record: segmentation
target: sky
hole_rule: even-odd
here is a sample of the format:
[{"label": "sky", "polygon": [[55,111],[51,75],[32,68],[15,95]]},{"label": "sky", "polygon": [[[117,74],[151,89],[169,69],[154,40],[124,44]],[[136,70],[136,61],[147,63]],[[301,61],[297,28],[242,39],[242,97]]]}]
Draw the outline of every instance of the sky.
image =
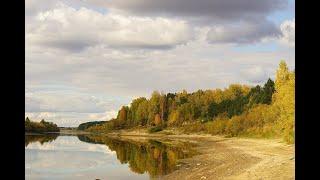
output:
[{"label": "sky", "polygon": [[292,71],[295,66],[295,2],[291,0],[270,0],[266,1],[252,0],[146,0],[26,0],[25,15],[26,24],[25,33],[26,43],[25,66],[26,70],[25,79],[25,116],[36,121],[43,119],[56,123],[60,126],[77,126],[82,122],[108,120],[116,116],[118,110],[124,105],[129,105],[132,99],[142,96],[147,97],[155,90],[166,93],[186,90],[190,92],[202,89],[226,88],[231,84],[243,84],[252,85],[263,84],[269,77],[273,79],[280,60],[285,60]]}]

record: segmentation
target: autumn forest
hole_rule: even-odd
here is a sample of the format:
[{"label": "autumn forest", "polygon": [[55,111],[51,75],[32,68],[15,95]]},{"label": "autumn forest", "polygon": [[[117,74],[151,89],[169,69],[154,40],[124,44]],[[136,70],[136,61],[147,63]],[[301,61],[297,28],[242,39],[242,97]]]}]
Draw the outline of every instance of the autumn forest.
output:
[{"label": "autumn forest", "polygon": [[277,70],[274,81],[269,78],[262,86],[258,85],[253,87],[245,85],[233,84],[224,89],[199,90],[195,92],[190,93],[184,90],[176,93],[165,93],[154,91],[149,99],[142,97],[133,100],[129,106],[122,106],[118,113],[117,117],[108,121],[95,122],[91,122],[80,124],[78,129],[88,131],[106,133],[115,130],[135,128],[139,127],[148,128],[150,133],[173,127],[178,128],[187,133],[200,132],[208,133],[214,135],[223,135],[231,137],[235,136],[256,137],[271,138],[276,137],[280,137],[288,143],[294,143],[294,123],[295,101],[294,97],[295,93],[295,75],[294,71],[290,71],[285,61],[281,61]]}]

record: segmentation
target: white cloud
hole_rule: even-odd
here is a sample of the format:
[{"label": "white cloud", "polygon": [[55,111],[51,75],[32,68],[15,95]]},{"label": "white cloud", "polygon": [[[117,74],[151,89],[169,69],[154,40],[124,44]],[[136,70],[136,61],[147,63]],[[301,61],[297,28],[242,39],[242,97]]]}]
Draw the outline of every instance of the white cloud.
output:
[{"label": "white cloud", "polygon": [[264,68],[260,66],[255,66],[245,69],[242,70],[241,73],[245,79],[252,83],[265,83],[268,78],[269,78],[268,76],[267,69]]},{"label": "white cloud", "polygon": [[[177,47],[173,49],[162,51],[155,50],[149,51],[143,51],[139,50],[131,51],[101,47],[90,48],[77,54],[61,54],[57,53],[54,58],[49,57],[40,53],[33,54],[33,58],[40,59],[26,66],[27,87],[36,84],[49,85],[58,84],[64,84],[68,87],[78,87],[73,91],[83,91],[87,93],[98,93],[110,94],[120,97],[127,97],[128,103],[131,97],[148,95],[154,90],[174,91],[183,89],[196,90],[202,88],[207,88],[224,87],[230,83],[243,81],[242,76],[238,76],[239,69],[244,68],[246,64],[261,65],[271,66],[272,68],[276,68],[280,59],[285,59],[291,63],[294,62],[294,54],[290,51],[287,52],[279,50],[272,52],[238,52],[232,50],[232,46],[228,45],[214,44],[208,44],[205,40],[198,40]],[[206,31],[201,30],[197,33],[206,33]],[[52,98],[61,96],[56,93]]]},{"label": "white cloud", "polygon": [[181,20],[177,20],[158,17],[156,18],[127,16],[108,13],[104,14],[93,10],[82,7],[79,10],[60,3],[60,5],[54,9],[38,13],[33,23],[29,24],[27,28],[27,43],[40,46],[50,47],[73,51],[79,51],[92,46],[103,45],[111,47],[142,48],[171,48],[177,45],[187,43],[192,37],[192,30],[186,22]]},{"label": "white cloud", "polygon": [[224,21],[231,21],[240,19],[251,18],[260,18],[271,12],[285,8],[289,3],[285,0],[270,0],[266,1],[246,0],[197,0],[199,1],[190,0],[144,0],[88,0],[87,3],[105,7],[109,9],[116,9],[120,11],[130,14],[145,16],[169,16],[174,17],[178,16],[187,17],[198,17],[202,18],[211,17],[207,20],[215,21],[219,20]]},{"label": "white cloud", "polygon": [[290,47],[294,47],[295,45],[295,19],[291,19],[293,20],[287,20],[283,22],[280,26],[280,27],[282,34],[279,41],[281,43]]},{"label": "white cloud", "polygon": [[31,112],[27,112],[26,111],[25,116],[30,118],[32,121],[36,121],[38,122],[42,120],[43,119],[47,119],[45,120],[51,119],[55,119],[57,116],[58,115],[52,112],[35,112],[37,113]]},{"label": "white cloud", "polygon": [[242,22],[233,24],[221,25],[211,28],[207,35],[207,40],[211,43],[223,43],[240,44],[244,44],[255,43],[260,42],[263,38],[274,37],[275,37],[280,33],[276,26],[272,23],[268,21],[264,20],[260,20],[260,22]]},{"label": "white cloud", "polygon": [[25,12],[26,16],[32,16],[36,14],[41,11],[47,10],[53,7],[57,4],[57,1],[55,0],[40,1],[38,0],[25,0]]},{"label": "white cloud", "polygon": [[118,111],[116,110],[110,110],[112,111],[107,111],[104,113],[95,113],[89,114],[89,118],[92,119],[101,120],[99,121],[104,121],[109,120],[113,118],[116,118]]},{"label": "white cloud", "polygon": [[56,91],[52,92],[48,91],[44,91],[40,92],[26,93],[26,100],[27,106],[25,107],[27,112],[64,112],[87,113],[103,113],[108,109],[112,109],[117,108],[124,102],[111,98],[107,98],[101,99],[96,97],[92,95],[84,94],[84,93]]},{"label": "white cloud", "polygon": [[117,111],[123,104],[128,102],[131,99],[126,99],[122,100],[118,98],[110,97],[99,98],[94,96],[74,91],[69,92],[65,91],[57,90],[42,90],[34,91],[34,88],[26,92],[25,116],[29,118],[34,121],[39,121],[42,119],[56,123],[60,126],[76,126],[81,123],[91,121],[104,121],[109,120],[117,116]]}]

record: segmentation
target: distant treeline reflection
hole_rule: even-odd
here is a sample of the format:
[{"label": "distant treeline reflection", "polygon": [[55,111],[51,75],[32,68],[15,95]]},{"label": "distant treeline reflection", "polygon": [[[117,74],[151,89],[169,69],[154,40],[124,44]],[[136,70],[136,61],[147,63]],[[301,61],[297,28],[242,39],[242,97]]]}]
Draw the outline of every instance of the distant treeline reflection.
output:
[{"label": "distant treeline reflection", "polygon": [[181,159],[190,157],[197,153],[191,149],[191,143],[179,143],[179,145],[170,145],[154,140],[150,140],[147,142],[125,141],[114,138],[105,137],[103,136],[83,135],[79,135],[78,138],[82,141],[97,144],[106,144],[109,148],[111,150],[116,152],[117,158],[122,164],[128,163],[131,170],[136,173],[142,174],[146,172],[152,177],[156,177],[158,176],[165,175],[175,170],[178,159]]},{"label": "distant treeline reflection", "polygon": [[36,142],[40,142],[41,146],[42,145],[45,143],[51,142],[55,140],[58,136],[58,134],[48,134],[44,135],[25,135],[25,147],[26,147],[31,143]]}]

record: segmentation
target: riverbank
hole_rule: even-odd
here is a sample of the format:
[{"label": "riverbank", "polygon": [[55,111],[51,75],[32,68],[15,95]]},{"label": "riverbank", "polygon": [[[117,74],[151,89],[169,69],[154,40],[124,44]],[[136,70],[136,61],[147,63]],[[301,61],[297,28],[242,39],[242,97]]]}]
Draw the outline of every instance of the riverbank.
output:
[{"label": "riverbank", "polygon": [[[294,179],[295,177],[294,169],[295,165],[294,150],[294,145],[289,145],[285,143],[280,139],[265,139],[243,138],[236,137],[228,138],[221,136],[214,136],[207,134],[186,134],[179,129],[168,129],[155,133],[148,133],[147,128],[138,128],[134,129],[113,131],[103,135],[116,137],[124,140],[141,141],[146,141],[149,139],[157,139],[163,141],[172,140],[187,141],[196,144],[195,149],[199,154],[190,158],[179,160],[177,166],[177,170],[162,177],[162,179],[167,179],[180,180],[182,176],[184,179],[265,179]],[[86,134],[99,135],[103,134],[74,130],[63,129],[59,134],[66,135],[84,135]]]},{"label": "riverbank", "polygon": [[168,131],[150,134],[144,129],[135,129],[137,130],[123,131],[108,133],[108,136],[117,136],[126,139],[137,139],[141,138],[160,139],[182,139],[189,140],[197,144],[196,150],[201,153],[188,159],[182,159],[177,166],[177,170],[163,177],[165,179],[181,179],[182,176],[185,179],[294,179],[294,168],[295,164],[294,153],[294,145],[290,145],[283,143],[281,139],[262,139],[240,138],[227,138],[220,136],[213,136],[205,134],[183,134],[178,131],[175,133]]}]

